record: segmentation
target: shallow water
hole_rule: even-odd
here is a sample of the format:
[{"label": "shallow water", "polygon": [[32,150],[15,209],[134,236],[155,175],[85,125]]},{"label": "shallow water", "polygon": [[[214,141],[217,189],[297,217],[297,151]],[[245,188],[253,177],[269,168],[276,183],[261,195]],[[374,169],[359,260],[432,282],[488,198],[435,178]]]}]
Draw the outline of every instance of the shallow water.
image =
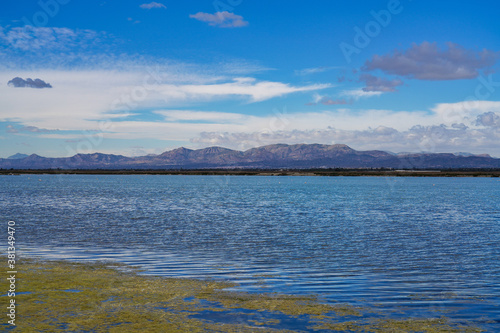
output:
[{"label": "shallow water", "polygon": [[496,178],[398,178],[376,177],[312,177],[100,175],[24,175],[20,176],[0,176],[0,210],[4,219],[16,221],[17,245],[25,256],[39,255],[48,258],[79,260],[107,259],[142,266],[147,274],[181,277],[214,278],[238,282],[239,290],[321,295],[326,301],[374,307],[394,318],[447,316],[458,322],[468,320],[490,331],[500,331],[500,181]]}]

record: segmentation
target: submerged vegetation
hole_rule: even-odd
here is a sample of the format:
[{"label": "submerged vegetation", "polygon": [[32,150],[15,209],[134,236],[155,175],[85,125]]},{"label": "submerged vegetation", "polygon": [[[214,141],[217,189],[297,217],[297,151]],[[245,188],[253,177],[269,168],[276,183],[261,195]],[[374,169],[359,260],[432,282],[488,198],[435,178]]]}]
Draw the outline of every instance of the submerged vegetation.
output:
[{"label": "submerged vegetation", "polygon": [[[233,284],[223,282],[155,277],[140,275],[137,269],[122,265],[106,263],[93,263],[87,264],[58,261],[40,261],[31,259],[17,262],[16,297],[16,327],[4,323],[3,328],[18,332],[83,332],[254,332],[352,331],[377,332],[481,332],[478,328],[461,326],[445,318],[389,319],[371,309],[357,308],[343,304],[335,305],[323,303],[315,297],[285,295],[281,294],[256,294],[224,291]],[[1,279],[0,289],[8,290],[7,279]],[[2,304],[7,304],[9,298],[4,294]]]}]

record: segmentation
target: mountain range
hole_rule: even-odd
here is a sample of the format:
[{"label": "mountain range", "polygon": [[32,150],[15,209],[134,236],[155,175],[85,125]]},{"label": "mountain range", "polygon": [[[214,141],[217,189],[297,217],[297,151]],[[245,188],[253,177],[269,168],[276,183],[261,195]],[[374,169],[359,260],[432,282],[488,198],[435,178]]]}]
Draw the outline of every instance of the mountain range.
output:
[{"label": "mountain range", "polygon": [[483,169],[500,168],[500,159],[486,155],[476,155],[461,153],[454,154],[448,153],[408,153],[394,154],[379,150],[359,151],[342,144],[327,145],[321,144],[274,144],[241,151],[218,147],[211,147],[194,150],[181,147],[158,155],[151,155],[136,157],[129,157],[118,155],[97,153],[87,154],[77,154],[71,157],[61,158],[52,158],[44,157],[34,154],[27,156],[17,154],[6,159],[0,159],[0,169],[176,169],[222,169],[226,168],[247,169],[278,169],[282,168],[295,169],[330,168],[379,168],[402,169]]}]

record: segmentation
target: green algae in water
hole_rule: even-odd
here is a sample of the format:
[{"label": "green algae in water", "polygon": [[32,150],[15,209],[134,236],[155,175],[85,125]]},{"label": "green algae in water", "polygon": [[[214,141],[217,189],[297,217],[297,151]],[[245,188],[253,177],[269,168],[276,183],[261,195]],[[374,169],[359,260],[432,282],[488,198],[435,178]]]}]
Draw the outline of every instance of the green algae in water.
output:
[{"label": "green algae in water", "polygon": [[[256,294],[224,291],[235,284],[221,282],[144,276],[136,275],[139,271],[129,266],[105,263],[94,263],[88,264],[54,261],[20,260],[17,265],[16,286],[16,326],[12,332],[78,332],[83,331],[100,332],[253,332],[336,331],[395,332],[481,332],[478,328],[453,325],[447,318],[391,320],[362,318],[364,313],[368,313],[374,309],[355,308],[344,304],[335,305],[325,304],[314,297],[277,294]],[[231,318],[230,322],[221,322],[215,313],[226,314],[225,318]],[[2,279],[0,283],[1,290],[8,290],[7,279]]]}]

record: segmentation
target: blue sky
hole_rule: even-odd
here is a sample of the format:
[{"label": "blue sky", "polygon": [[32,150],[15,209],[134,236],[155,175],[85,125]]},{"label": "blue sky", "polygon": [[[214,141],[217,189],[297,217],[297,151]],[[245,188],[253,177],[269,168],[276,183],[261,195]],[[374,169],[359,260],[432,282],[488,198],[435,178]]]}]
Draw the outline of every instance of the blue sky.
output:
[{"label": "blue sky", "polygon": [[161,152],[179,147],[199,148],[216,145],[241,150],[273,143],[343,143],[360,150],[377,149],[396,152],[456,152],[487,153],[500,158],[500,25],[498,19],[500,4],[496,1],[467,2],[445,1],[436,2],[409,0],[339,2],[329,1],[266,1],[252,0],[180,1],[131,1],[22,0],[2,2],[0,20],[0,157],[6,157],[18,152],[46,156],[69,156],[79,153],[103,152],[135,156]]}]

